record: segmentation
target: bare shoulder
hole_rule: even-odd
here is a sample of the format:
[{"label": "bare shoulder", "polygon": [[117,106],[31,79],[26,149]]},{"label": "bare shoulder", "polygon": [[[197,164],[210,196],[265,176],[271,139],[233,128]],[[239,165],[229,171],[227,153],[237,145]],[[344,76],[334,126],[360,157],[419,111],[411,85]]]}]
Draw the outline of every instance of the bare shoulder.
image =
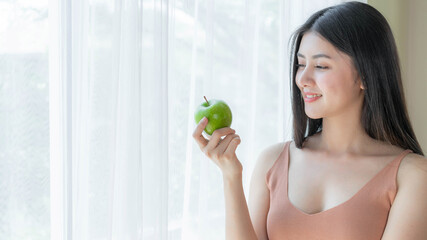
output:
[{"label": "bare shoulder", "polygon": [[403,158],[400,166],[399,169],[402,173],[409,174],[416,172],[423,172],[427,175],[427,158],[421,155],[413,153],[409,153]]},{"label": "bare shoulder", "polygon": [[427,204],[425,200],[427,197],[427,158],[418,154],[408,153],[403,159],[399,167],[398,176],[398,190],[394,201],[391,207],[385,230],[383,235],[382,240],[407,239],[427,239],[427,229],[425,226],[425,217],[427,214]]},{"label": "bare shoulder", "polygon": [[283,150],[285,146],[286,142],[279,142],[281,143],[276,143],[268,146],[264,148],[258,156],[252,175],[252,182],[265,182],[264,180],[268,171],[272,168],[274,164],[279,157]]},{"label": "bare shoulder", "polygon": [[269,146],[263,149],[259,155],[256,165],[256,167],[260,172],[265,173],[272,167],[282,152],[286,143],[287,142],[279,142],[281,143],[276,143]]},{"label": "bare shoulder", "polygon": [[427,158],[419,154],[413,153],[408,153],[404,158],[401,163],[403,168],[403,166],[410,168],[416,168],[422,170],[427,171]]},{"label": "bare shoulder", "polygon": [[285,146],[286,142],[282,142],[268,146],[262,150],[258,157],[252,176],[250,186],[248,202],[248,208],[250,215],[251,220],[258,239],[268,239],[266,225],[270,202],[270,194],[268,186],[267,187],[266,176],[267,172],[269,171],[282,152]]},{"label": "bare shoulder", "polygon": [[405,183],[409,184],[417,178],[422,178],[427,179],[427,158],[421,155],[413,153],[409,153],[403,158],[399,167],[398,176],[398,185],[404,185]]}]

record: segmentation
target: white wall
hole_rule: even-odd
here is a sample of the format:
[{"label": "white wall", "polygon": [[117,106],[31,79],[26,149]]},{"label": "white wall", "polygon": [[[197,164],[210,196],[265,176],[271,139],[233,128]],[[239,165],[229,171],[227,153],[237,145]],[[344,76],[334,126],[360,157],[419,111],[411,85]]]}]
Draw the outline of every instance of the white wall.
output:
[{"label": "white wall", "polygon": [[427,52],[427,25],[427,1],[423,0],[368,0],[368,3],[380,11],[386,18],[391,26],[397,45],[401,62],[403,82],[409,115],[417,138],[426,156],[427,156],[427,68],[426,64]]}]

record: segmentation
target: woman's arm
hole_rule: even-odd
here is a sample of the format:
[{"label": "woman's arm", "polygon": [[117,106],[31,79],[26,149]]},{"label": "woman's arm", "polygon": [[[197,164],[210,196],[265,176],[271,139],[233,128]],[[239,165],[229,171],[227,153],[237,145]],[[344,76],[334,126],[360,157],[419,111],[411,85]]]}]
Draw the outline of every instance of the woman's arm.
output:
[{"label": "woman's arm", "polygon": [[[203,118],[198,124],[193,134],[193,138],[195,139],[203,153],[208,157],[221,169],[223,177],[226,211],[226,240],[257,240],[257,238],[250,218],[242,184],[242,172],[243,168],[235,153],[236,149],[240,143],[240,139],[233,129],[227,127],[215,130],[209,140],[205,139],[202,133],[208,122],[206,118]],[[221,139],[222,136],[227,136],[223,139]]]},{"label": "woman's arm", "polygon": [[386,227],[381,240],[398,240],[402,239],[409,240],[423,240],[427,239],[427,158],[425,158],[420,155],[409,153],[402,161],[398,173],[398,190],[390,211]]},{"label": "woman's arm", "polygon": [[259,155],[255,166],[252,174],[249,193],[248,202],[248,206],[251,219],[257,236],[259,240],[268,240],[267,227],[267,218],[270,207],[270,191],[267,185],[266,181],[266,177],[267,173],[272,167],[280,155],[283,150],[285,143],[282,142],[266,147]]},{"label": "woman's arm", "polygon": [[[266,183],[266,173],[271,169],[283,150],[285,143],[277,143],[265,148],[259,155],[251,177],[248,206],[246,202],[242,185],[242,180],[241,176],[233,180],[224,179],[224,188],[226,200],[226,230],[228,231],[227,236],[234,236],[233,234],[241,235],[238,233],[234,233],[232,229],[240,229],[249,236],[243,239],[249,239],[268,240],[267,229],[267,218],[270,202],[270,192]],[[234,219],[245,219],[248,221],[242,222]],[[240,225],[239,227],[231,225],[236,223]],[[231,239],[240,239],[236,237],[231,237]]]},{"label": "woman's arm", "polygon": [[228,178],[224,177],[224,192],[225,196],[226,218],[226,240],[237,240],[241,239],[248,240],[258,240],[250,217],[249,212],[244,193],[241,176],[237,176],[234,178]]}]

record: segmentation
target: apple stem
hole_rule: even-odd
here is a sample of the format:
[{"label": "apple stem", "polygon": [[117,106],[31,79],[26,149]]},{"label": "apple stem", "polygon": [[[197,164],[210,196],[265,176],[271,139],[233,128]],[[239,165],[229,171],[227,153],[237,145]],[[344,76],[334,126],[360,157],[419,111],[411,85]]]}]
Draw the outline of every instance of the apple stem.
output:
[{"label": "apple stem", "polygon": [[208,105],[209,107],[209,103],[205,96],[204,97],[204,98]]}]

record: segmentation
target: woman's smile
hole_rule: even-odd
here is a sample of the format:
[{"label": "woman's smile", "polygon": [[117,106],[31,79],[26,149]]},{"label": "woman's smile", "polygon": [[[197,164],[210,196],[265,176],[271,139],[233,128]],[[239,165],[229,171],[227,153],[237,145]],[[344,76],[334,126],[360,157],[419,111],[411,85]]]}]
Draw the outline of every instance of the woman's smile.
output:
[{"label": "woman's smile", "polygon": [[308,96],[304,97],[304,101],[308,103],[309,103],[313,102],[322,97],[320,94],[320,96],[318,95],[306,95]]}]

